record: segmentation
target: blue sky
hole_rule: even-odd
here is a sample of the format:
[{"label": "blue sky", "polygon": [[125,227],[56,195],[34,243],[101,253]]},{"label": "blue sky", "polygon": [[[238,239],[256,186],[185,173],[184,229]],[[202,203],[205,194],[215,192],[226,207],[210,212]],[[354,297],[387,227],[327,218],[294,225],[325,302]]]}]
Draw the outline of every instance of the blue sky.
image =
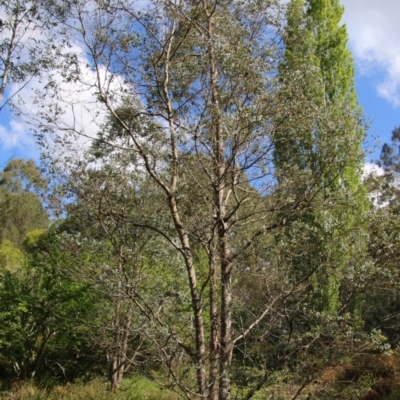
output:
[{"label": "blue sky", "polygon": [[[390,141],[391,132],[394,127],[400,124],[400,27],[398,20],[400,13],[400,0],[341,0],[345,8],[344,22],[346,23],[349,35],[349,46],[353,53],[356,69],[356,85],[359,101],[364,111],[366,118],[371,124],[369,131],[369,138],[366,147],[371,153],[367,157],[368,161],[378,158],[382,143]],[[0,167],[11,157],[33,158],[38,162],[40,157],[40,151],[29,131],[29,127],[16,119],[7,109],[3,109],[0,114]],[[24,92],[22,97],[29,102],[29,92]]]},{"label": "blue sky", "polygon": [[[349,46],[353,53],[356,69],[356,85],[359,101],[364,111],[366,118],[370,121],[369,138],[367,145],[373,153],[368,155],[368,159],[375,159],[379,157],[381,144],[389,142],[393,128],[400,123],[400,26],[399,22],[400,10],[400,0],[341,0],[345,8],[344,22],[346,23],[349,35]],[[375,142],[375,152],[373,147],[374,135],[379,138],[378,143]]]}]

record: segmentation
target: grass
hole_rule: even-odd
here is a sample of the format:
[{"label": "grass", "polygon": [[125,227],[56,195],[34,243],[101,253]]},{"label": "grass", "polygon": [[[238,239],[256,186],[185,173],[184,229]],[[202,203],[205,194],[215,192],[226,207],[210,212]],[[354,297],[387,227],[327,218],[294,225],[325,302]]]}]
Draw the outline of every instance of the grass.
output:
[{"label": "grass", "polygon": [[30,382],[21,383],[16,385],[9,391],[0,392],[0,399],[3,400],[177,400],[178,396],[174,392],[161,388],[153,381],[145,377],[137,377],[139,378],[127,379],[124,381],[120,391],[115,394],[111,394],[108,390],[108,384],[100,379],[96,379],[88,383],[77,383],[60,386],[56,386],[50,390],[45,388],[41,388]]}]

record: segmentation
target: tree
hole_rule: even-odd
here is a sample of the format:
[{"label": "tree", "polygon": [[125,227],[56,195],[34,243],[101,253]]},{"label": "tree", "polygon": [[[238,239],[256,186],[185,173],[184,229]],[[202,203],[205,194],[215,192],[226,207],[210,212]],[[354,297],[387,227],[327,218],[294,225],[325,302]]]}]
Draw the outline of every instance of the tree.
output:
[{"label": "tree", "polygon": [[369,176],[369,184],[376,200],[375,206],[370,218],[369,231],[369,251],[375,267],[368,288],[363,294],[362,312],[368,327],[381,329],[388,338],[392,346],[397,345],[399,338],[398,291],[394,288],[398,287],[399,273],[397,260],[399,256],[398,232],[399,216],[399,150],[400,129],[396,126],[392,132],[391,143],[384,143],[381,150],[380,160],[376,163],[384,170],[383,176]]},{"label": "tree", "polygon": [[[311,98],[334,109],[336,119],[345,118],[354,121],[343,132],[343,138],[335,144],[343,154],[342,163],[326,163],[327,154],[323,143],[330,143],[325,131],[321,131],[317,121],[309,120],[304,132],[296,136],[288,135],[283,131],[282,136],[278,138],[275,150],[275,161],[284,180],[291,176],[297,177],[293,170],[317,172],[326,183],[326,187],[318,193],[314,192],[317,202],[321,202],[322,206],[313,208],[298,221],[309,231],[310,239],[309,257],[305,264],[317,266],[314,287],[322,311],[335,312],[346,309],[346,303],[354,296],[354,292],[345,288],[344,281],[347,268],[353,269],[365,263],[366,243],[365,220],[369,205],[368,197],[361,181],[363,127],[356,122],[360,115],[360,109],[357,103],[354,85],[354,70],[352,57],[347,47],[347,36],[346,27],[339,24],[344,10],[337,1],[304,1],[294,0],[289,4],[285,40],[285,56],[280,68],[282,83],[293,86],[293,77],[297,76],[299,84],[295,86],[288,101],[292,104],[292,119],[304,118],[302,105]],[[304,268],[302,261],[297,254],[294,258],[298,268]],[[311,79],[318,79],[323,84],[318,86],[312,84]],[[311,68],[314,72],[312,76],[306,74]],[[287,96],[285,87],[283,96]]]},{"label": "tree", "polygon": [[19,249],[8,240],[4,240],[0,245],[0,265],[2,269],[13,271],[22,267],[24,262],[24,256],[20,249]]},{"label": "tree", "polygon": [[[43,52],[45,40],[50,37],[45,35],[50,33],[48,22],[44,9],[41,9],[38,1],[6,0],[0,1],[0,13],[2,17],[0,28],[2,39],[0,46],[0,111],[27,85],[32,78],[37,77],[45,70],[50,68],[52,58],[48,56],[48,52]],[[7,93],[7,90],[14,85],[11,92]]]},{"label": "tree", "polygon": [[8,162],[0,176],[0,183],[2,187],[13,193],[18,193],[32,191],[38,195],[47,189],[47,182],[42,176],[40,171],[35,164],[33,160],[14,159]]},{"label": "tree", "polygon": [[387,205],[389,204],[395,206],[398,202],[399,197],[398,194],[399,187],[398,183],[399,179],[398,174],[400,168],[399,153],[400,127],[396,127],[392,130],[391,143],[384,143],[381,150],[380,158],[377,163],[378,166],[382,168],[384,172],[382,178],[376,180],[374,191],[377,195],[377,199],[380,205]]},{"label": "tree", "polygon": [[27,233],[36,229],[44,229],[48,227],[49,223],[49,219],[40,199],[38,196],[44,193],[47,187],[47,183],[32,160],[25,161],[21,159],[14,159],[9,162],[0,174],[0,204],[1,216],[0,241],[8,240],[17,246],[21,245]]},{"label": "tree", "polygon": [[[124,168],[124,158],[118,155],[108,155],[110,164],[94,169],[89,156],[89,161],[79,163],[66,183],[64,188],[75,200],[67,206],[69,224],[72,229],[60,238],[60,245],[71,254],[73,261],[64,271],[72,280],[87,283],[89,290],[98,301],[96,320],[81,322],[96,332],[91,335],[91,342],[105,354],[108,361],[110,382],[112,393],[118,390],[126,373],[141,364],[149,358],[144,349],[152,342],[157,343],[157,329],[147,328],[149,318],[144,311],[158,307],[158,314],[166,307],[168,298],[157,303],[160,297],[152,294],[148,287],[155,287],[155,281],[160,279],[162,267],[167,261],[157,257],[156,242],[160,247],[166,243],[158,242],[153,232],[143,229],[146,218],[147,202],[154,200],[144,190],[144,185],[138,186],[139,182],[135,173]],[[166,293],[173,290],[167,286],[171,283],[166,280],[157,283],[157,290]],[[96,145],[95,150],[97,155],[102,150]],[[179,277],[175,274],[174,279],[176,284]],[[148,301],[149,296],[154,297],[152,301]],[[119,172],[125,170],[124,175]]]},{"label": "tree", "polygon": [[399,312],[398,314],[399,300],[399,295],[397,289],[399,282],[399,270],[397,260],[400,254],[399,250],[398,236],[399,210],[398,205],[391,205],[376,210],[371,216],[369,230],[370,235],[369,246],[369,250],[374,267],[373,272],[366,280],[365,289],[362,293],[362,300],[360,310],[365,321],[368,329],[380,329],[385,335],[392,346],[396,346],[400,337]]},{"label": "tree", "polygon": [[[62,271],[68,266],[70,258],[68,252],[61,250],[56,236],[57,228],[54,227],[48,231],[35,231],[28,234],[24,243],[24,262],[15,270],[0,270],[0,312],[2,323],[0,330],[0,368],[3,376],[9,379],[16,377],[23,380],[38,378],[39,380],[52,375],[64,380],[90,374],[90,367],[94,359],[98,365],[102,361],[88,339],[90,331],[82,327],[81,320],[91,319],[97,306],[96,299],[90,296],[85,283],[70,280]],[[79,358],[79,365],[75,362]]]},{"label": "tree", "polygon": [[[303,119],[292,113],[294,105],[287,102],[301,83],[302,76],[280,84],[277,66],[282,59],[279,34],[283,21],[278,2],[264,1],[219,1],[151,2],[148,9],[139,9],[134,3],[116,0],[103,3],[85,1],[63,2],[50,10],[62,25],[70,27],[69,41],[83,47],[89,58],[74,58],[84,71],[87,62],[94,72],[90,79],[76,67],[76,80],[82,80],[93,93],[99,107],[97,116],[107,113],[119,130],[108,130],[101,126],[99,139],[101,143],[128,155],[130,168],[138,170],[157,188],[164,205],[166,224],[147,221],[145,227],[161,236],[178,255],[186,271],[186,290],[190,299],[191,324],[178,332],[165,313],[160,320],[155,308],[143,312],[155,325],[162,326],[167,343],[159,347],[161,360],[168,369],[172,385],[188,399],[193,393],[211,399],[228,400],[231,396],[232,363],[236,356],[234,350],[279,307],[285,308],[285,300],[303,285],[310,272],[299,278],[285,279],[286,268],[272,268],[280,264],[275,252],[270,252],[271,259],[260,259],[260,275],[276,283],[271,293],[263,299],[261,310],[239,332],[234,322],[235,293],[232,285],[252,263],[244,257],[263,238],[278,240],[278,230],[293,221],[292,217],[314,206],[320,193],[324,193],[322,208],[329,205],[334,187],[345,172],[349,158],[342,149],[354,147],[357,140],[342,133],[359,129],[359,121],[347,97],[334,104],[319,96],[303,96]],[[310,125],[318,128],[319,163],[307,169],[294,167],[290,178],[274,166],[274,150],[279,137],[303,138],[302,133],[310,130]],[[59,125],[75,134],[90,136],[75,125],[66,127],[67,121],[44,106],[42,131],[56,133]],[[171,343],[186,354],[196,378],[196,385],[176,371]],[[311,92],[324,93],[324,79],[311,79],[316,69],[311,64],[303,68]],[[110,211],[112,218],[133,219],[124,209]],[[337,112],[341,106],[346,112]]]}]

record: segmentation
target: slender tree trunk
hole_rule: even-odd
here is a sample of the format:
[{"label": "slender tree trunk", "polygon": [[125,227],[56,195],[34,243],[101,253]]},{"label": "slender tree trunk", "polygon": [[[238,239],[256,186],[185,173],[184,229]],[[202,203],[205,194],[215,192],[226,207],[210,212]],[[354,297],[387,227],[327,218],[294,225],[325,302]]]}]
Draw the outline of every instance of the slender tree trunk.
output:
[{"label": "slender tree trunk", "polygon": [[111,392],[115,392],[119,389],[118,374],[118,369],[119,365],[118,358],[118,352],[119,354],[118,348],[120,340],[120,300],[118,300],[114,310],[115,316],[114,314],[113,326],[114,332],[112,346],[110,365],[110,374]]},{"label": "slender tree trunk", "polygon": [[208,18],[209,66],[211,93],[211,99],[214,109],[214,115],[212,127],[214,158],[214,172],[216,180],[214,188],[215,192],[216,210],[218,233],[221,276],[221,291],[220,320],[221,328],[219,350],[219,400],[230,400],[230,368],[232,352],[232,343],[231,330],[232,318],[231,305],[232,299],[231,276],[231,254],[229,244],[229,237],[225,220],[228,197],[226,190],[226,167],[224,157],[224,134],[220,119],[222,111],[219,97],[218,78],[218,70],[214,52],[213,43],[214,36],[213,31],[213,14],[206,11]]},{"label": "slender tree trunk", "polygon": [[[19,15],[19,11],[20,9],[18,2],[13,12],[14,22],[12,26],[12,33],[9,44],[6,49],[6,56],[4,60],[4,64],[2,77],[0,79],[0,101],[2,101],[8,82],[9,76],[12,66],[12,61],[11,57],[15,49],[15,43],[17,39],[16,35],[17,35],[18,26],[21,22]],[[1,110],[1,103],[0,105],[0,112]]]},{"label": "slender tree trunk", "polygon": [[131,319],[130,310],[127,310],[126,314],[125,322],[123,328],[118,327],[115,331],[116,335],[118,332],[118,342],[114,342],[115,352],[113,353],[113,357],[111,361],[111,391],[114,393],[119,390],[124,376],[127,365],[128,360],[127,356],[129,337],[129,332],[131,323]]},{"label": "slender tree trunk", "polygon": [[232,317],[231,305],[232,299],[231,270],[232,262],[227,223],[225,221],[228,197],[226,189],[226,173],[225,164],[223,158],[222,133],[220,127],[218,126],[219,133],[217,135],[218,158],[219,162],[218,171],[218,189],[217,193],[218,199],[218,229],[221,283],[220,323],[221,327],[219,351],[219,400],[230,400],[230,369],[232,353],[232,331],[231,333]]},{"label": "slender tree trunk", "polygon": [[218,228],[220,258],[221,280],[221,312],[220,316],[221,332],[219,355],[220,359],[219,370],[220,379],[219,388],[219,400],[230,400],[230,370],[233,346],[231,329],[232,321],[232,313],[231,309],[232,297],[231,270],[232,262],[227,223],[225,221],[228,196],[225,187],[226,183],[225,174],[225,167],[222,159],[219,170],[219,178],[220,184],[218,193],[219,215]]},{"label": "slender tree trunk", "polygon": [[126,312],[125,322],[121,336],[119,348],[118,361],[117,369],[116,374],[116,387],[115,385],[116,390],[119,390],[123,378],[127,367],[128,367],[128,360],[127,356],[128,348],[128,344],[130,335],[131,317],[131,308],[130,306]]},{"label": "slender tree trunk", "polygon": [[[121,300],[118,299],[114,310],[115,314],[113,322],[114,333],[112,347],[110,366],[110,375],[111,391],[114,393],[118,391],[122,382],[126,368],[128,359],[127,357],[129,337],[130,337],[130,330],[132,318],[131,314],[132,308],[131,304],[126,310],[122,308]],[[120,268],[121,272],[122,268]]]},{"label": "slender tree trunk", "polygon": [[218,376],[219,374],[219,332],[220,326],[219,322],[217,282],[216,268],[215,251],[216,253],[215,243],[210,243],[210,255],[209,259],[210,271],[210,296],[209,300],[210,304],[210,361],[209,388],[209,400],[218,400],[219,382]]},{"label": "slender tree trunk", "polygon": [[206,396],[207,390],[207,376],[205,362],[205,338],[204,331],[203,308],[200,294],[197,285],[197,279],[188,235],[184,229],[180,220],[175,197],[171,195],[169,199],[170,208],[174,223],[179,236],[184,256],[189,281],[194,319],[196,343],[196,374],[199,391],[202,396]]},{"label": "slender tree trunk", "polygon": [[178,170],[179,158],[179,150],[176,142],[175,131],[174,113],[172,103],[169,92],[169,81],[170,55],[175,32],[175,23],[171,30],[169,41],[165,50],[166,53],[164,67],[164,71],[163,92],[167,111],[170,134],[171,136],[170,143],[172,154],[172,163],[170,188],[167,192],[169,206],[175,229],[178,234],[182,248],[182,254],[184,258],[187,271],[191,295],[192,307],[194,315],[194,319],[196,343],[196,354],[195,358],[196,368],[196,374],[199,392],[201,396],[207,396],[207,376],[205,362],[205,352],[206,354],[202,300],[197,285],[197,279],[189,237],[181,221],[176,200],[175,193],[177,189],[179,174]]},{"label": "slender tree trunk", "polygon": [[232,298],[231,269],[232,264],[227,232],[225,230],[221,238],[222,245],[221,252],[221,328],[220,367],[220,400],[230,400],[230,370],[233,346],[232,341],[232,334],[231,330],[232,320],[232,312],[231,308]]}]

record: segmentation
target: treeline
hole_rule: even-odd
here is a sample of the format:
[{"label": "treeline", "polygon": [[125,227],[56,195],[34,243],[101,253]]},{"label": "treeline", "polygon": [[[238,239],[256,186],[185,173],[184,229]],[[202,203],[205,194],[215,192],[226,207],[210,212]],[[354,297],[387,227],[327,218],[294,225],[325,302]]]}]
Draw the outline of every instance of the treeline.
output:
[{"label": "treeline", "polygon": [[[391,399],[399,395],[397,343],[399,339],[397,246],[398,208],[396,131],[393,146],[384,145],[381,164],[387,169],[384,178],[362,180],[364,124],[355,93],[353,60],[347,48],[347,30],[340,22],[343,12],[338,0],[246,1],[226,0],[130,2],[126,1],[37,1],[30,3],[15,0],[0,4],[7,18],[3,23],[1,99],[30,122],[43,149],[42,174],[32,161],[11,160],[0,175],[1,240],[0,329],[0,369],[5,387],[24,381],[58,384],[107,378],[111,392],[118,393],[125,377],[144,376],[181,397],[216,400],[245,399]],[[33,77],[37,80],[31,109],[18,102],[18,82],[23,89]],[[381,205],[369,201],[373,192]]]},{"label": "treeline", "polygon": [[[1,175],[2,213],[4,219],[0,249],[1,265],[0,308],[1,372],[4,390],[21,381],[32,381],[50,386],[103,377],[116,392],[124,377],[146,376],[170,387],[173,382],[168,372],[170,367],[188,387],[195,380],[194,371],[190,371],[190,361],[177,336],[190,338],[193,327],[185,271],[180,259],[167,241],[144,225],[156,219],[158,228],[167,230],[162,201],[148,184],[135,177],[133,187],[130,173],[120,174],[120,166],[84,171],[79,168],[68,187],[75,190],[73,200],[67,204],[68,216],[50,224],[42,204],[47,186],[33,162],[15,159],[8,163]],[[378,189],[385,207],[371,207],[366,221],[367,247],[358,270],[351,264],[339,271],[329,270],[329,277],[318,270],[309,271],[312,244],[303,238],[309,234],[302,221],[293,236],[293,227],[280,229],[279,236],[266,235],[238,262],[233,322],[235,332],[239,338],[255,319],[262,319],[234,349],[231,374],[235,390],[244,398],[253,392],[256,399],[269,393],[283,399],[294,396],[299,389],[316,398],[326,399],[341,393],[342,398],[370,398],[371,388],[383,398],[385,393],[397,396],[398,374],[397,369],[398,357],[396,349],[399,338],[398,251],[398,189],[391,183],[393,172],[388,170],[384,179],[369,178],[365,184],[372,192]],[[199,245],[195,254],[202,286],[208,284],[207,255]],[[337,293],[327,296],[331,275],[339,282],[339,299],[332,300]],[[266,255],[275,262],[266,266]],[[203,288],[204,297],[210,294]]]}]

